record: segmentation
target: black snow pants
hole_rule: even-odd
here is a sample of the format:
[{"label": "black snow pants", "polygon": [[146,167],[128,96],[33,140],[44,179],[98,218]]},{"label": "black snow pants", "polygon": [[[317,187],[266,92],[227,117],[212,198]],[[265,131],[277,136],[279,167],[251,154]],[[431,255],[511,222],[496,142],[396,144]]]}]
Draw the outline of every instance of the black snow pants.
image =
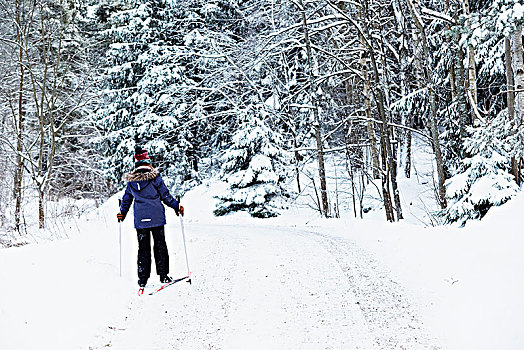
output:
[{"label": "black snow pants", "polygon": [[138,257],[137,261],[138,267],[138,276],[140,280],[146,280],[150,277],[151,271],[151,235],[153,236],[154,244],[153,248],[156,267],[156,271],[158,275],[167,275],[169,272],[169,258],[168,251],[165,239],[164,226],[157,227],[142,229],[137,229],[138,243],[139,246],[138,251]]}]

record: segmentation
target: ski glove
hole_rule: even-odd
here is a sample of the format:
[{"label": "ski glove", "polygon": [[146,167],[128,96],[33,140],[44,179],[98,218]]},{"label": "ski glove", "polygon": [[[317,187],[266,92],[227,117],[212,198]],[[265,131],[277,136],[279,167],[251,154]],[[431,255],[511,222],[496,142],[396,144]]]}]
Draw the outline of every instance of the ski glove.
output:
[{"label": "ski glove", "polygon": [[120,222],[124,221],[124,220],[126,216],[126,214],[123,214],[119,212],[117,215],[118,222]]},{"label": "ski glove", "polygon": [[177,216],[181,215],[184,216],[184,207],[180,205],[178,210],[175,210],[175,212]]}]

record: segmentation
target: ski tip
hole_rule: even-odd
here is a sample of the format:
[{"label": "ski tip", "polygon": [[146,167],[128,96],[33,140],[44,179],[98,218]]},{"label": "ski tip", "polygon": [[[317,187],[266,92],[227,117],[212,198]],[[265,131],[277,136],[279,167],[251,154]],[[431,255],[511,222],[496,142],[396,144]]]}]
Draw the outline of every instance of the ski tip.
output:
[{"label": "ski tip", "polygon": [[144,293],[144,288],[140,288],[138,291],[138,296],[142,296]]}]

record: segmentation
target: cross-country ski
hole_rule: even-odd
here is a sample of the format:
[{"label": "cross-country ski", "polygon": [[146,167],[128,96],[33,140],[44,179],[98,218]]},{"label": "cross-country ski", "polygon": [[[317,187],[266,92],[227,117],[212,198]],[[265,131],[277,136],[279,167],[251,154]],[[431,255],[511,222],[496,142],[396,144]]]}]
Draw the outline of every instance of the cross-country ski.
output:
[{"label": "cross-country ski", "polygon": [[[153,295],[163,290],[168,287],[173,285],[177,283],[185,280],[189,283],[191,283],[190,276],[184,276],[184,277],[176,279],[168,283],[162,285],[160,288],[156,289],[149,293],[149,295]],[[143,288],[142,291],[143,293]]]},{"label": "cross-country ski", "polygon": [[0,0],[0,350],[524,350],[524,0],[37,0]]}]

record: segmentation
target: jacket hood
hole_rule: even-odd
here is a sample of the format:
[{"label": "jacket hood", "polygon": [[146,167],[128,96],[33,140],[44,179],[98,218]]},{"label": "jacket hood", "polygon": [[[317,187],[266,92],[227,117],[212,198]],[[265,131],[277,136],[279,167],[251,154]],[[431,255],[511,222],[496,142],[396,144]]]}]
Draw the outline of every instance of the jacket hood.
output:
[{"label": "jacket hood", "polygon": [[[139,167],[135,169],[131,172],[125,174],[125,180],[128,182],[137,182],[142,181],[151,180],[157,177],[159,174],[158,170],[156,169],[144,166],[145,167]],[[148,170],[146,171],[143,170]]]}]

